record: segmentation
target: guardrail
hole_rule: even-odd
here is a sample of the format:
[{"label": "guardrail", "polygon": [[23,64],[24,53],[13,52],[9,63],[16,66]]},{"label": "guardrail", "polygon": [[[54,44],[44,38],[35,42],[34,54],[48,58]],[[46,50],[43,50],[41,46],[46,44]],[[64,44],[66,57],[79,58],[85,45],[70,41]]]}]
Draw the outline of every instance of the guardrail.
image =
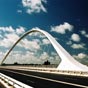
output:
[{"label": "guardrail", "polygon": [[88,77],[88,70],[87,72],[83,71],[71,71],[63,70],[59,70],[52,68],[38,68],[34,67],[36,68],[32,67],[29,67],[25,68],[27,67],[22,68],[24,67],[20,68],[22,67],[18,68],[18,70],[28,70],[35,71],[46,72],[59,74],[68,75],[83,76]]},{"label": "guardrail", "polygon": [[12,78],[5,75],[1,73],[0,74],[0,83],[6,88],[11,88],[9,87],[16,88],[34,88],[23,83]]}]

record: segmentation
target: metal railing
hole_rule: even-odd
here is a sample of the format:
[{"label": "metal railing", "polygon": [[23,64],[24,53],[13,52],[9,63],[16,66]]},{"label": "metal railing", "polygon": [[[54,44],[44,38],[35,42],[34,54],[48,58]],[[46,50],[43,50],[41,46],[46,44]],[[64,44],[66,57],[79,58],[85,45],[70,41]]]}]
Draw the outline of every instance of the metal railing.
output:
[{"label": "metal railing", "polygon": [[[1,73],[0,74],[0,80],[1,78],[0,82],[2,80],[3,81],[8,84],[8,85],[13,87],[14,88],[34,88],[23,83],[12,78],[5,75]],[[3,84],[3,86],[4,86],[4,85]],[[9,88],[10,88],[10,87],[9,86]]]},{"label": "metal railing", "polygon": [[67,70],[69,71],[65,70],[59,70],[51,68],[52,69],[44,68],[35,68],[37,67],[33,68],[35,67],[30,68],[26,67],[28,68],[24,67],[26,68],[21,67],[23,68],[19,68],[16,70],[28,70],[35,71],[46,72],[59,74],[68,75],[81,76],[83,76],[88,77],[88,70],[87,72],[79,71],[71,71]]}]

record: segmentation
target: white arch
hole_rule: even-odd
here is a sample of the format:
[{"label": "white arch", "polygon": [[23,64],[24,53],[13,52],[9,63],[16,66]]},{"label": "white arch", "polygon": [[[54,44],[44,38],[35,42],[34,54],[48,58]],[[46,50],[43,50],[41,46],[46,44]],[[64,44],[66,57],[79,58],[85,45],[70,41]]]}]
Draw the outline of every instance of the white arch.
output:
[{"label": "white arch", "polygon": [[19,39],[18,40],[12,47],[7,54],[6,54],[1,63],[2,65],[3,62],[7,57],[12,50],[17,44],[20,40],[30,33],[33,32],[40,32],[46,36],[49,40],[53,46],[60,57],[61,59],[61,61],[57,68],[59,70],[63,70],[76,71],[88,71],[88,67],[87,66],[82,64],[77,61],[64,49],[55,39],[56,38],[54,38],[47,32],[43,30],[41,30],[37,28],[36,28],[34,29],[33,29],[27,32]]}]

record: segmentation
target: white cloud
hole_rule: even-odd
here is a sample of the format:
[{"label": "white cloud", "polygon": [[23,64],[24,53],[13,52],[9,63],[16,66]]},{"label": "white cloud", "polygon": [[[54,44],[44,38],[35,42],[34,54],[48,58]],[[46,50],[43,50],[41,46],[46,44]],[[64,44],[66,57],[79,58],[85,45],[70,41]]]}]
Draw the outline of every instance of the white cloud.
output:
[{"label": "white cloud", "polygon": [[24,30],[25,28],[20,26],[19,28],[16,28],[16,33],[18,34],[22,34],[26,31]]},{"label": "white cloud", "polygon": [[21,34],[25,32],[25,28],[21,26],[19,26],[19,27],[15,29],[11,26],[7,27],[0,27],[0,32],[3,31],[4,32],[15,33],[16,31],[17,34]]},{"label": "white cloud", "polygon": [[80,59],[86,58],[87,56],[87,55],[83,53],[79,53],[78,56]]},{"label": "white cloud", "polygon": [[85,30],[83,30],[79,32],[85,37],[88,38],[88,35]]},{"label": "white cloud", "polygon": [[43,44],[47,44],[45,45],[50,44],[50,41],[48,39],[44,39],[42,40]]},{"label": "white cloud", "polygon": [[55,52],[51,52],[52,57],[53,56],[56,56],[58,54]]},{"label": "white cloud", "polygon": [[79,32],[83,35],[87,34],[86,33],[86,32],[87,31],[83,30]]},{"label": "white cloud", "polygon": [[14,28],[13,30],[12,26],[8,26],[10,27],[0,27],[0,30],[4,32],[14,32]]},{"label": "white cloud", "polygon": [[[24,51],[26,52],[22,54],[22,53],[17,52],[13,54],[13,52],[11,56],[11,53],[8,58],[7,56],[7,60],[6,58],[5,63],[12,63],[17,62],[21,64],[25,63],[28,64],[32,63],[35,64],[43,64],[45,60],[46,61],[47,60],[49,56],[48,56],[47,52],[43,52],[40,56],[41,57],[37,57],[34,52],[26,51]],[[12,60],[12,61],[11,62],[11,60]]]},{"label": "white cloud", "polygon": [[24,8],[25,7],[26,8],[26,12],[29,14],[34,13],[39,13],[40,11],[47,12],[46,8],[44,7],[43,3],[47,3],[47,1],[45,0],[22,0],[22,4]]},{"label": "white cloud", "polygon": [[53,31],[58,33],[65,34],[66,32],[66,30],[71,31],[72,31],[73,27],[73,26],[66,22],[63,22],[65,23],[58,26],[51,27],[51,33]]},{"label": "white cloud", "polygon": [[13,42],[17,41],[19,38],[19,36],[17,34],[13,33],[9,34],[5,34],[5,37],[9,40]]},{"label": "white cloud", "polygon": [[88,55],[83,53],[79,53],[78,55],[72,55],[76,58],[79,59],[83,59],[88,58]]},{"label": "white cloud", "polygon": [[[32,59],[36,59],[37,60],[35,56],[34,58],[34,54],[33,56],[32,52],[27,51],[24,55],[24,53],[20,53],[16,51],[12,52],[11,53],[7,58],[5,61],[5,63],[9,63],[10,64],[16,62],[21,63],[19,64],[26,63],[31,63],[32,61]],[[13,58],[12,59],[12,57],[13,57]],[[30,57],[30,58],[29,59],[29,57]]]},{"label": "white cloud", "polygon": [[19,47],[25,47],[23,48],[28,49],[32,51],[36,51],[36,50],[40,49],[40,44],[39,46],[38,42],[33,40],[34,41],[30,41],[25,38],[26,39],[21,40],[18,44]]},{"label": "white cloud", "polygon": [[72,48],[75,49],[85,49],[84,44],[75,44],[71,45]]},{"label": "white cloud", "polygon": [[0,42],[0,46],[2,46],[6,48],[10,47],[12,44],[12,42],[8,41],[10,40],[5,38]]},{"label": "white cloud", "polygon": [[79,42],[81,40],[79,35],[74,33],[73,35],[72,33],[71,40],[72,40],[76,42]]},{"label": "white cloud", "polygon": [[7,48],[12,46],[19,38],[19,36],[14,33],[10,33],[12,34],[5,34],[5,38],[2,38],[4,39],[0,41],[0,46],[3,46]]},{"label": "white cloud", "polygon": [[33,41],[37,42],[39,44],[42,42],[38,39],[33,39]]},{"label": "white cloud", "polygon": [[43,52],[40,57],[40,59],[45,60],[47,60],[49,58],[49,54],[47,52]]},{"label": "white cloud", "polygon": [[88,38],[88,34],[86,34],[85,37]]},{"label": "white cloud", "polygon": [[65,44],[70,45],[72,44],[72,41],[69,41]]},{"label": "white cloud", "polygon": [[[21,26],[15,29],[13,29],[13,27],[11,26],[10,27],[0,27],[1,28],[0,31],[1,33],[0,34],[1,39],[0,39],[0,46],[6,47],[5,48],[10,48],[20,37],[19,37],[20,34],[23,34],[25,32],[25,28],[24,27],[21,27]],[[21,40],[21,42],[18,43],[18,45],[19,47],[24,47],[25,49],[30,49],[31,51],[35,51],[37,50],[40,49],[40,45],[39,44],[42,43],[39,41],[39,39],[33,39],[33,40],[29,40],[25,38]],[[38,32],[35,35],[39,35],[39,36],[44,37],[39,34]],[[2,31],[4,31],[2,32]],[[10,29],[10,30],[9,29]],[[4,33],[3,33],[4,32]]]},{"label": "white cloud", "polygon": [[[20,38],[19,35],[19,34],[23,34],[21,33],[25,32],[24,27],[21,27],[21,26],[15,29],[11,26],[7,27],[0,27],[0,33],[1,31],[0,36],[1,40],[0,41],[0,46],[6,47],[6,48],[10,47]],[[3,34],[3,32],[4,32],[4,33]]]}]

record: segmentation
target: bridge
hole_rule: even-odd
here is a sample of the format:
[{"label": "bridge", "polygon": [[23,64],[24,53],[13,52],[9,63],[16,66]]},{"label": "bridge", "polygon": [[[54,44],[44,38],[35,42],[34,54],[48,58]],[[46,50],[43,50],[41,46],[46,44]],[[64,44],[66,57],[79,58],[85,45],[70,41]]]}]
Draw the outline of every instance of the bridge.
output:
[{"label": "bridge", "polygon": [[[80,63],[73,58],[53,37],[47,32],[43,30],[41,30],[37,28],[35,29],[33,29],[27,32],[19,38],[11,48],[6,54],[2,61],[1,60],[1,65],[3,64],[3,63],[7,58],[16,45],[26,36],[31,33],[38,32],[43,33],[41,34],[45,35],[52,45],[56,51],[61,60],[61,61],[57,67],[58,68],[46,68],[30,67],[24,67],[16,66],[18,67],[10,66],[3,66],[5,67],[1,66],[0,69],[0,72],[3,73],[2,75],[1,73],[1,79],[3,80],[8,80],[6,81],[11,85],[13,84],[17,84],[19,87],[18,83],[19,85],[18,81],[15,81],[15,82],[11,80],[9,79],[12,79],[10,78],[9,78],[3,75],[4,74],[7,75],[24,83],[26,87],[20,86],[20,88],[22,87],[23,88],[29,88],[31,87],[27,86],[28,84],[34,87],[35,88],[58,88],[58,86],[64,86],[60,88],[81,88],[79,87],[83,88],[87,88],[88,86],[88,68],[87,66]],[[29,82],[28,83],[23,80],[29,80]],[[9,83],[8,79],[9,80],[11,81],[9,82],[11,83]],[[20,85],[22,85],[21,82]],[[49,83],[48,84],[48,85],[45,84]],[[16,88],[18,88],[17,86]],[[3,79],[2,77],[3,76]],[[84,81],[81,81],[82,80]],[[42,84],[39,84],[40,83]]]}]

